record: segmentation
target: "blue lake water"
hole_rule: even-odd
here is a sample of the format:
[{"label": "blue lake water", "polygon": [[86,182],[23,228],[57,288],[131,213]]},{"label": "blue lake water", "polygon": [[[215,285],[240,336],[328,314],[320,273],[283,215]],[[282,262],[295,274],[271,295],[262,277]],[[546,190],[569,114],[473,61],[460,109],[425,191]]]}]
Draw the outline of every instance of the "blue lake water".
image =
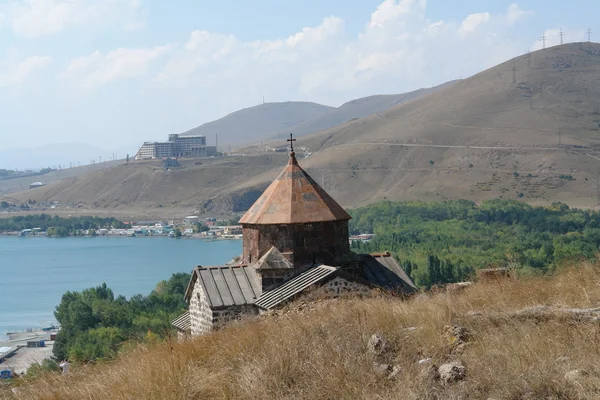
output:
[{"label": "blue lake water", "polygon": [[191,272],[196,265],[222,265],[241,253],[242,240],[205,241],[192,239],[173,239],[160,237],[142,238],[109,238],[101,237],[65,238],[61,239],[40,237],[0,237],[0,339],[10,330],[38,327],[54,319],[53,312],[66,291],[76,291],[106,283],[116,295],[130,296],[138,293],[147,294],[162,280],[166,280],[175,272]]}]

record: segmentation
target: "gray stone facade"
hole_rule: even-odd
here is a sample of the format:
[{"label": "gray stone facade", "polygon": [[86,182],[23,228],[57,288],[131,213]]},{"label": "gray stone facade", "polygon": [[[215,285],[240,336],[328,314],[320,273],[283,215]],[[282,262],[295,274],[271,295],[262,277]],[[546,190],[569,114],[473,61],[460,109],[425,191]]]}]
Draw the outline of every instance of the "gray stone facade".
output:
[{"label": "gray stone facade", "polygon": [[225,308],[217,309],[211,309],[205,294],[200,284],[196,284],[193,290],[189,306],[191,328],[190,332],[192,336],[200,335],[222,327],[231,321],[240,319],[244,316],[258,315],[258,308],[253,305],[230,306]]},{"label": "gray stone facade", "polygon": [[218,329],[225,326],[228,323],[232,321],[241,319],[245,316],[252,316],[258,314],[258,308],[253,305],[244,305],[242,306],[231,306],[225,309],[218,309],[213,310],[212,325],[214,329]]},{"label": "gray stone facade", "polygon": [[372,289],[367,285],[347,280],[338,276],[328,282],[324,284],[321,290],[325,293],[329,295],[337,296],[348,293],[366,295],[370,294]]},{"label": "gray stone facade", "polygon": [[197,283],[194,287],[189,304],[191,331],[191,335],[194,336],[209,332],[213,329],[213,313],[201,285]]}]

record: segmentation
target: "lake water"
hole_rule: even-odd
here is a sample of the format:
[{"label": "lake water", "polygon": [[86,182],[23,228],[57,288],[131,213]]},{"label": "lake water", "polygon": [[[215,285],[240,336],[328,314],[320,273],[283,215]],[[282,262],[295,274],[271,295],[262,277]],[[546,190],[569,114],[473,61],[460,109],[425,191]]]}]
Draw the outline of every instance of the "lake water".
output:
[{"label": "lake water", "polygon": [[38,237],[0,237],[0,339],[9,330],[37,327],[54,320],[53,311],[66,291],[76,291],[106,283],[116,295],[129,296],[140,293],[146,295],[162,280],[166,280],[175,272],[191,272],[196,265],[222,265],[242,252],[242,240],[205,241],[192,239],[174,239],[163,237],[110,238],[102,237],[65,238],[61,239]]}]

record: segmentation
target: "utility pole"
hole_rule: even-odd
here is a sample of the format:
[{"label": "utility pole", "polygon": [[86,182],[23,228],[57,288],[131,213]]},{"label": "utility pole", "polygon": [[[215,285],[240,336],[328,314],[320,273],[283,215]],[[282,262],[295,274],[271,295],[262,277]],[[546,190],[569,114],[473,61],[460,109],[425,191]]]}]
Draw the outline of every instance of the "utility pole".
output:
[{"label": "utility pole", "polygon": [[592,31],[591,28],[588,28],[586,32],[588,37],[588,42],[591,42],[591,35]]},{"label": "utility pole", "polygon": [[543,45],[543,49],[547,48],[546,47],[546,39],[547,39],[544,33],[541,38]]},{"label": "utility pole", "polygon": [[564,34],[562,27],[560,29],[560,42],[561,46],[563,44],[563,40]]},{"label": "utility pole", "polygon": [[219,150],[218,143],[218,134],[215,134],[216,144],[216,152],[220,151]]},{"label": "utility pole", "polygon": [[561,131],[559,131],[558,134],[558,143],[560,147],[561,144]]}]

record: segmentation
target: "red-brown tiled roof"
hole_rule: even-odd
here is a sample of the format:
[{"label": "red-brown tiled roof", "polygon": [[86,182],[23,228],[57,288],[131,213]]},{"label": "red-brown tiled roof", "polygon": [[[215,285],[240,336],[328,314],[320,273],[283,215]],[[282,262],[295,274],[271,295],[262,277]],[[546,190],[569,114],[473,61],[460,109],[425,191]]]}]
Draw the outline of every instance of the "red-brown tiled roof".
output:
[{"label": "red-brown tiled roof", "polygon": [[288,164],[274,181],[241,219],[240,224],[290,224],[347,220],[351,219],[350,215],[322,188],[300,167],[292,151]]}]

